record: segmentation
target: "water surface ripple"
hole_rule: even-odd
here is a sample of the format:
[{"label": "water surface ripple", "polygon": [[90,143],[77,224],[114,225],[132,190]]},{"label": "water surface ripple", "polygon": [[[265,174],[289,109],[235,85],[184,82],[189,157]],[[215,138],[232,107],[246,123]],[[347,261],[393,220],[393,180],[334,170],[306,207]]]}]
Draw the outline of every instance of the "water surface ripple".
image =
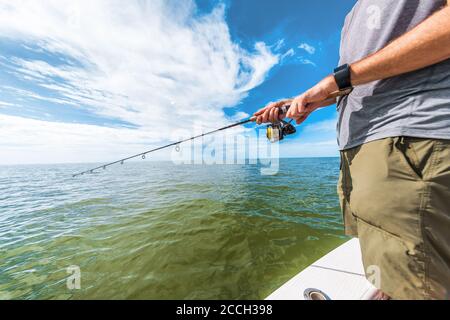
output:
[{"label": "water surface ripple", "polygon": [[[169,163],[131,163],[96,174],[73,179],[70,174],[85,169],[85,165],[22,166],[0,167],[0,299],[262,299],[302,269],[344,241],[336,189],[339,167],[339,159],[282,159],[279,173],[274,176],[262,176],[257,165],[211,166],[179,166]],[[73,265],[81,268],[81,290],[70,291],[66,286],[67,268]]]}]

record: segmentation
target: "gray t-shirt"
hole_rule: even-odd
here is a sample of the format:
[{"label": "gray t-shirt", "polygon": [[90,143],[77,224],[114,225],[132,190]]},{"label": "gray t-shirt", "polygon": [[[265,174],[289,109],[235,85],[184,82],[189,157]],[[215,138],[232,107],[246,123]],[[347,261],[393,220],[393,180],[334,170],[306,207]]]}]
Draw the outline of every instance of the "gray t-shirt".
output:
[{"label": "gray t-shirt", "polygon": [[[399,76],[359,86],[347,97],[341,99],[338,104],[339,119],[338,124],[338,142],[341,150],[347,149],[358,146],[364,143],[389,137],[406,136],[421,138],[450,139],[450,59],[426,68]],[[342,34],[340,58],[340,65],[355,62],[381,49],[392,41],[416,26],[445,5],[446,0],[359,0],[347,17],[345,23]]]}]

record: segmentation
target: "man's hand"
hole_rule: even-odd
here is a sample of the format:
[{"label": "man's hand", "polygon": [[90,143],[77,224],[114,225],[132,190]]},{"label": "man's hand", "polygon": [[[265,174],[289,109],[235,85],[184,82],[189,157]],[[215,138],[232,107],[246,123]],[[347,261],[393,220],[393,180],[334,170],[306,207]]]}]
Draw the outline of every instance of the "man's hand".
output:
[{"label": "man's hand", "polygon": [[270,103],[265,107],[257,111],[254,115],[257,124],[260,124],[270,122],[275,122],[283,119],[286,115],[284,115],[280,114],[280,108],[284,106],[291,105],[293,99],[286,99],[275,102]]},{"label": "man's hand", "polygon": [[[264,108],[255,113],[256,121],[259,124],[269,122],[275,122],[283,119],[287,117],[296,120],[297,124],[302,124],[312,112],[320,108],[336,103],[336,97],[332,95],[339,90],[333,76],[329,76],[320,82],[318,84],[301,95],[293,99],[287,99],[272,103],[269,104]],[[285,106],[286,105],[291,105],[288,114],[280,114],[280,107]]]},{"label": "man's hand", "polygon": [[332,97],[339,89],[333,77],[329,76],[321,81],[315,86],[296,98],[292,101],[291,106],[286,116],[288,118],[296,120],[296,123],[299,124],[303,123],[309,116],[313,112],[318,109],[336,103],[336,97]]}]

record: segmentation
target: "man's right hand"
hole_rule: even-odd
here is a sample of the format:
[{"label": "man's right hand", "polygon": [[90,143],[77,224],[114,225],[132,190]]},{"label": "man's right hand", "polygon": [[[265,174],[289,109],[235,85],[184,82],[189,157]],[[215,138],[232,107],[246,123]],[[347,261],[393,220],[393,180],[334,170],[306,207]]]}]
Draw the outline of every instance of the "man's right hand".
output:
[{"label": "man's right hand", "polygon": [[[336,98],[341,94],[333,76],[328,76],[315,86],[304,93],[293,99],[287,99],[272,103],[269,104],[264,108],[255,113],[254,115],[258,124],[269,122],[275,122],[287,117],[295,120],[297,124],[301,124],[308,118],[311,113],[320,108],[328,106],[336,103]],[[280,107],[284,106],[290,104],[290,108],[287,114],[280,114]]]},{"label": "man's right hand", "polygon": [[284,106],[289,106],[292,102],[295,99],[285,99],[279,101],[270,103],[265,107],[261,109],[254,114],[254,116],[256,119],[257,124],[260,124],[270,122],[275,122],[275,121],[284,119],[286,116],[286,114],[280,114],[280,108]]}]

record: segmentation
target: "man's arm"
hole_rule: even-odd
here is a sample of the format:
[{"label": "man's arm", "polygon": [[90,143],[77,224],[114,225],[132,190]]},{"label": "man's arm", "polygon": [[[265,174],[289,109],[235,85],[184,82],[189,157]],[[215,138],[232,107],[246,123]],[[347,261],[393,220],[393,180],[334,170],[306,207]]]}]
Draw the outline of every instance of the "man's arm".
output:
[{"label": "man's arm", "polygon": [[447,6],[430,17],[406,34],[395,40],[383,49],[372,55],[362,60],[351,65],[351,74],[352,84],[355,86],[378,80],[392,77],[416,70],[444,61],[450,57],[450,6]]},{"label": "man's arm", "polygon": [[[351,65],[351,74],[352,84],[355,86],[396,76],[432,65],[450,58],[450,0],[448,0],[447,5],[442,9],[405,34],[395,40],[379,51]],[[316,109],[336,103],[335,99],[327,99],[338,90],[334,77],[329,76],[303,94],[289,101],[291,105],[287,117],[295,119],[299,125]],[[258,123],[277,121],[279,116],[277,108],[285,104],[287,100],[271,104],[255,113]]]}]

